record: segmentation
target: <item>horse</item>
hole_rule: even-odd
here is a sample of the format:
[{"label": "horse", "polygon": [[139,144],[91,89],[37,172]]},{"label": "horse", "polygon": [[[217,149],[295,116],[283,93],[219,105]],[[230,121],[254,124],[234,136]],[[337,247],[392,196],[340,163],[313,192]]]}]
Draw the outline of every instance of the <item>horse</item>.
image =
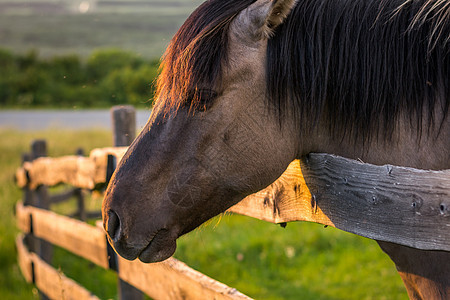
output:
[{"label": "horse", "polygon": [[[378,165],[391,164],[423,169],[441,170],[450,168],[450,122],[448,117],[450,100],[450,2],[445,0],[211,0],[205,2],[193,12],[172,39],[162,59],[154,106],[148,122],[121,160],[108,186],[102,207],[103,221],[109,242],[120,255],[129,260],[139,259],[146,263],[162,261],[174,254],[177,238],[191,231],[209,219],[225,211],[245,197],[266,187],[276,180],[293,160],[314,152],[329,153]],[[450,253],[443,251],[427,251],[378,240],[379,245],[395,263],[411,299],[450,299]]]}]

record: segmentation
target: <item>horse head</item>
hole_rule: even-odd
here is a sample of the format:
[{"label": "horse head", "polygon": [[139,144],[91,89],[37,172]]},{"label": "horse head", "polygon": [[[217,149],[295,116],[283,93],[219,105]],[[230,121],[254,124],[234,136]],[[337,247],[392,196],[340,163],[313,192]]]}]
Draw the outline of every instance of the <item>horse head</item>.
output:
[{"label": "horse head", "polygon": [[265,75],[265,61],[267,41],[274,29],[282,23],[294,5],[294,1],[279,1],[259,0],[251,4],[249,0],[233,6],[223,1],[216,1],[216,7],[203,5],[189,18],[172,41],[165,55],[158,84],[157,100],[148,122],[122,159],[108,187],[103,205],[103,218],[109,241],[120,255],[130,260],[138,258],[144,262],[156,262],[170,257],[176,249],[176,239],[235,204],[246,196],[267,186],[280,176],[290,162],[298,156],[297,126],[287,119],[281,123],[265,100],[266,96]]}]

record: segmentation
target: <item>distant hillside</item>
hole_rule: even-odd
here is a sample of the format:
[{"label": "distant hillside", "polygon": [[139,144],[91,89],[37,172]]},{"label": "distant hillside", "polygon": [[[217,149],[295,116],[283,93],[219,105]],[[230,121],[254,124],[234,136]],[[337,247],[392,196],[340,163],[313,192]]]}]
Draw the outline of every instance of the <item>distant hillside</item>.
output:
[{"label": "distant hillside", "polygon": [[37,50],[40,56],[46,57],[70,54],[77,54],[87,58],[95,48],[118,48],[135,52],[147,58],[153,58],[161,56],[172,36],[192,11],[204,1],[200,0],[96,0],[0,0],[0,46],[17,53],[25,53],[32,49]]}]

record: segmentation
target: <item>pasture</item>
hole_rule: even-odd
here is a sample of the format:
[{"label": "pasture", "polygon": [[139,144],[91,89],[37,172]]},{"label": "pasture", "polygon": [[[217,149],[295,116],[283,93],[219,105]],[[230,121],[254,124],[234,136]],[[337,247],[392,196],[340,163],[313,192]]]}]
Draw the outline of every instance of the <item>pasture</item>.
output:
[{"label": "pasture", "polygon": [[[307,223],[289,223],[285,228],[246,217],[233,215],[224,215],[214,219],[195,231],[181,238],[175,256],[195,269],[244,293],[258,299],[407,299],[406,293],[393,264],[381,251],[375,242],[334,229]],[[76,148],[81,147],[88,151],[94,148],[112,145],[111,132],[103,131],[65,131],[57,130],[34,132],[24,132],[1,129],[0,137],[3,141],[0,145],[0,165],[2,170],[0,180],[1,210],[0,233],[0,255],[2,259],[0,283],[0,293],[7,299],[31,299],[36,296],[36,290],[24,282],[17,266],[14,239],[17,232],[13,214],[13,205],[22,195],[13,182],[13,173],[20,164],[20,153],[27,151],[32,140],[36,138],[47,139],[49,156],[55,157],[74,153]],[[53,265],[66,275],[74,279],[103,299],[116,298],[116,274],[100,269],[62,250],[57,250]],[[75,205],[65,203],[53,208],[60,213],[66,213],[72,211]],[[87,199],[87,205],[93,209],[100,206],[101,198]]]}]

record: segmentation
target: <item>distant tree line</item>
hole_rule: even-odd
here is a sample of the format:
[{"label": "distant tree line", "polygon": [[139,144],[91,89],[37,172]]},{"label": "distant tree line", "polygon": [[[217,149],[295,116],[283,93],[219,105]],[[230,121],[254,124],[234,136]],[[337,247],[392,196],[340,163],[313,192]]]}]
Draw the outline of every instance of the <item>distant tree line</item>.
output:
[{"label": "distant tree line", "polygon": [[36,51],[31,51],[26,54],[14,54],[8,51],[0,49],[0,107],[7,108],[67,108],[78,107],[85,108],[108,107],[119,104],[131,104],[137,107],[147,107],[151,106],[155,80],[158,73],[159,60],[147,60],[133,53],[117,50],[103,50],[94,53],[84,61],[79,57],[75,55],[56,57],[49,59],[43,59],[39,58]]}]

